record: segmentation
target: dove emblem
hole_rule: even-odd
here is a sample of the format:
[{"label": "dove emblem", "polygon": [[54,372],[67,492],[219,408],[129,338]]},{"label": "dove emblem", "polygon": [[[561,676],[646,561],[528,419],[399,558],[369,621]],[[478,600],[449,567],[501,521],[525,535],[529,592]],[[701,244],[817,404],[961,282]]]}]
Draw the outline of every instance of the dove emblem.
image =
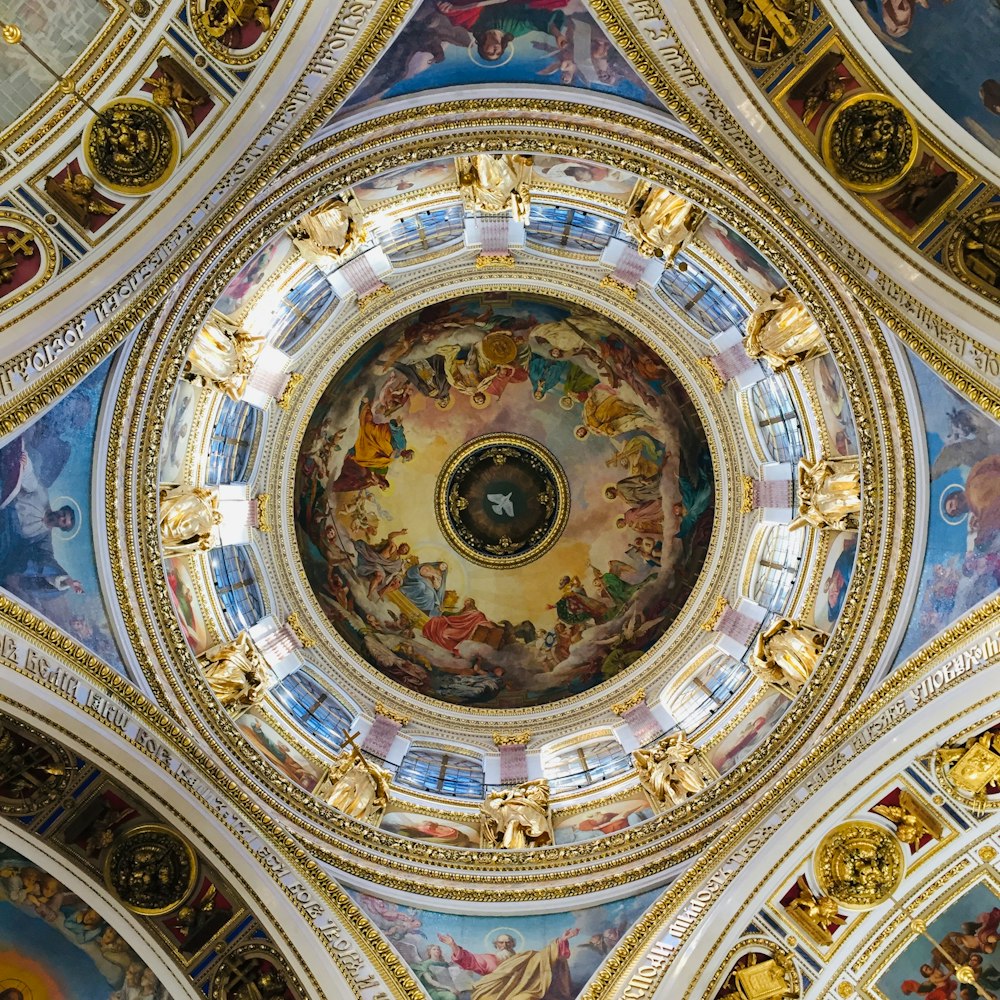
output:
[{"label": "dove emblem", "polygon": [[514,511],[511,499],[511,492],[505,495],[494,493],[496,494],[487,494],[487,500],[492,504],[493,513],[500,515],[505,515],[512,518],[514,517]]}]

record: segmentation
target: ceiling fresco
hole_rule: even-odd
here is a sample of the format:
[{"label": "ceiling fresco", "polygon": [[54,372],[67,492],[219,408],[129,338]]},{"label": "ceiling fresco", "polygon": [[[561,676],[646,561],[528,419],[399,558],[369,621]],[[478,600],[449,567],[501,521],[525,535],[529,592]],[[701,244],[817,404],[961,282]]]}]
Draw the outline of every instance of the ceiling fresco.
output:
[{"label": "ceiling fresco", "polygon": [[[994,316],[1000,280],[1000,179],[965,161],[965,131],[1000,152],[1000,0],[763,0],[412,0],[190,0],[170,6],[82,1],[79,19],[57,39],[60,12],[23,2],[14,16],[60,70],[76,65],[81,100],[47,86],[12,47],[10,92],[0,96],[0,178],[0,478],[0,1000],[675,1000],[997,1000],[1000,996],[1000,719],[1000,372]],[[144,150],[109,152],[107,107],[143,103],[171,152],[138,189],[123,183]],[[902,96],[903,69],[923,92],[920,108]],[[943,136],[932,101],[958,124]]]},{"label": "ceiling fresco", "polygon": [[[557,700],[607,681],[654,646],[686,602],[706,556],[713,516],[714,472],[705,434],[690,398],[675,376],[648,346],[610,320],[580,306],[547,298],[491,294],[446,301],[397,322],[371,340],[338,371],[308,423],[297,474],[296,523],[305,569],[326,616],[353,648],[385,675],[416,691],[454,704],[517,707]],[[456,453],[456,444],[482,441],[468,461]]]},{"label": "ceiling fresco", "polygon": [[0,844],[0,994],[7,1000],[118,1000],[129,996],[141,1000],[169,1000],[168,994],[155,975],[100,912],[54,877],[10,848]]},{"label": "ceiling fresco", "polygon": [[854,0],[854,5],[890,55],[943,111],[995,153],[1000,151],[1000,76],[990,45],[972,44],[975,39],[996,41],[1000,36],[1000,9],[993,0],[957,0],[923,3],[906,0]]},{"label": "ceiling fresco", "polygon": [[385,99],[431,89],[486,84],[532,83],[576,88],[614,95],[662,109],[662,105],[634,71],[581,0],[475,0],[463,3],[422,0],[406,25],[344,107],[344,113]]}]

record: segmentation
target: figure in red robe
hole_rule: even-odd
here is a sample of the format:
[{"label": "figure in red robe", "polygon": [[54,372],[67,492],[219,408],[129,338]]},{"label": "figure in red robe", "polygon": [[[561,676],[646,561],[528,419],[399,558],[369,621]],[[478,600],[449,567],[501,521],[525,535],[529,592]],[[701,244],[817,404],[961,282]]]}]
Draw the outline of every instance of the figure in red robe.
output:
[{"label": "figure in red robe", "polygon": [[465,600],[461,611],[455,614],[445,615],[430,618],[423,627],[423,636],[457,656],[460,643],[471,638],[480,624],[491,624],[490,619],[477,608],[474,599],[470,597]]}]

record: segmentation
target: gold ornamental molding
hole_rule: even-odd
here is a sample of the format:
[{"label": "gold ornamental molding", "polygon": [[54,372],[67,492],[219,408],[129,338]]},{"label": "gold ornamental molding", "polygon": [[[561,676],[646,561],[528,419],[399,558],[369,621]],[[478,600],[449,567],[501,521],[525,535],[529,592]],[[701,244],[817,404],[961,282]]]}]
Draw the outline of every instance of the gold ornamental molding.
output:
[{"label": "gold ornamental molding", "polygon": [[[300,795],[297,789],[287,789],[277,794],[277,799],[272,799],[279,814],[292,814],[300,809],[310,816],[315,815],[318,827],[321,819],[325,820],[325,816],[305,794]],[[217,739],[213,742],[220,747],[220,752],[239,762],[248,761],[255,764],[260,761],[259,772],[255,772],[252,780],[256,780],[256,773],[271,776],[273,769],[265,762],[253,757],[250,751],[233,738],[230,730],[225,727],[224,720],[219,720],[218,731],[224,734],[224,747]],[[876,585],[878,581],[863,580],[859,575],[856,582],[858,586],[846,603],[843,620],[845,624],[845,635],[848,631],[846,626],[852,619],[852,613],[857,616],[860,610],[862,595],[867,595],[870,591],[866,589]],[[866,416],[879,413],[879,406],[876,402],[867,403],[862,400],[857,382],[850,374],[847,379],[849,393],[859,415],[859,423]],[[165,624],[165,640],[179,663],[184,662],[187,655],[180,639],[176,632],[176,623],[170,626],[170,611],[168,617],[160,620]],[[248,216],[248,224],[255,227],[257,232],[265,231],[266,226],[261,223],[268,218],[267,213],[284,210],[277,198],[272,203],[263,198],[258,207],[261,215]],[[163,348],[163,337],[184,335],[178,332],[178,316],[182,309],[174,308],[172,317],[164,324],[163,331],[158,336],[158,347]],[[152,416],[150,424],[142,433],[146,440],[147,431],[152,432],[154,439],[159,432],[157,422],[162,423],[162,406],[158,400],[151,410]],[[195,677],[184,677],[180,682],[182,690],[193,695],[200,702],[204,694]],[[789,723],[783,731],[785,739],[806,711],[805,704],[791,708],[788,717]],[[873,631],[869,622],[864,630],[858,632],[859,640],[876,644],[884,640]],[[889,516],[894,518],[896,500],[890,477],[885,477]],[[403,846],[399,839],[387,836],[378,840],[381,847],[388,851],[401,851]],[[146,565],[139,574],[151,581],[151,589],[156,590],[157,572],[155,565]],[[213,274],[212,283],[218,280],[218,291],[231,274],[231,270],[223,274],[225,269],[217,269]],[[866,543],[870,549],[875,543],[874,528],[870,528],[867,540],[864,536],[859,544],[859,551],[864,552]],[[870,468],[875,482],[881,481],[879,463],[873,458],[869,458]],[[782,261],[777,265],[787,270],[792,263],[792,257],[781,251]],[[137,515],[140,532],[145,532],[147,517],[146,512]],[[693,805],[689,815],[694,815],[708,806],[707,801]],[[359,843],[366,837],[371,838],[370,831],[366,831],[360,826],[357,831],[357,838]],[[875,447],[870,433],[861,446],[871,452]],[[737,786],[735,781],[719,785],[729,795]],[[126,384],[130,376],[134,379],[136,370],[134,359],[130,358],[131,371],[126,373]],[[895,375],[889,362],[887,378],[890,384],[894,384]],[[130,454],[134,454],[136,432],[129,437]],[[850,345],[841,345],[839,358],[843,362],[845,349],[855,349]],[[733,207],[720,204],[720,212],[733,214]],[[841,656],[846,648],[846,641],[842,635],[838,651]],[[128,499],[134,510],[141,510],[141,498],[137,509],[135,496]],[[860,368],[872,369],[873,363],[867,360],[859,363]],[[415,845],[405,844],[412,857],[416,857]],[[603,843],[599,848],[591,847],[587,849],[594,855],[604,849]],[[567,862],[580,857],[579,853],[567,853]],[[205,293],[204,301],[210,303],[212,292],[210,287]],[[836,292],[823,286],[823,293],[836,297]],[[883,410],[875,420],[880,423],[884,422],[885,415]],[[748,772],[743,770],[738,776],[746,783]],[[619,845],[618,841],[608,845],[608,850],[617,849]],[[349,833],[354,837],[354,831],[350,828],[345,828],[345,836]],[[232,268],[239,266],[240,261],[232,260]],[[812,298],[819,303],[818,292],[812,294]],[[170,385],[169,372],[163,384]],[[201,269],[200,275],[204,278],[207,269]],[[322,183],[330,183],[329,174]],[[491,142],[488,135],[482,142]],[[207,717],[215,723],[210,712]],[[247,258],[251,252],[249,247],[246,251]],[[132,465],[133,474],[139,471]],[[271,795],[272,791],[266,791],[262,794]],[[129,458],[128,463],[134,462],[135,458]],[[193,271],[198,271],[200,266],[196,265]],[[245,251],[241,248],[239,252],[241,256]],[[134,550],[129,558],[135,558]],[[172,374],[176,377],[176,368]],[[875,343],[879,342],[876,334]],[[328,837],[329,833],[321,835]]]},{"label": "gold ornamental molding", "polygon": [[[370,833],[369,836],[370,838]],[[391,841],[390,840],[390,842],[391,842]]]}]

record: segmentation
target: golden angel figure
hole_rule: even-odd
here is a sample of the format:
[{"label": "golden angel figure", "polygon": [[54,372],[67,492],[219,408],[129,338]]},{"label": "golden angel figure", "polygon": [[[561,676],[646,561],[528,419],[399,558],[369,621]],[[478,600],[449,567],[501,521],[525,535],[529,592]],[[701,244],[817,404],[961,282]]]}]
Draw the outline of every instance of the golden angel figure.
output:
[{"label": "golden angel figure", "polygon": [[698,767],[693,761],[697,752],[696,747],[682,734],[677,734],[662,741],[651,749],[640,749],[633,751],[633,759],[643,785],[658,802],[664,805],[675,805],[700,791],[708,784],[709,776],[707,769]]},{"label": "golden angel figure", "polygon": [[536,779],[518,785],[489,792],[481,807],[482,846],[512,849],[541,846],[551,843],[553,839],[548,808],[549,798],[548,782],[544,779]]},{"label": "golden angel figure", "polygon": [[847,919],[838,913],[839,904],[829,896],[815,895],[808,885],[804,876],[800,876],[796,882],[800,893],[786,905],[786,909],[821,944],[829,944],[831,939],[830,927],[843,925]]},{"label": "golden angel figure", "polygon": [[240,400],[245,391],[255,364],[266,343],[264,336],[247,332],[221,314],[213,310],[203,326],[199,330],[190,346],[185,368],[188,376],[221,391],[234,400]]},{"label": "golden angel figure", "polygon": [[60,182],[50,177],[46,179],[45,190],[67,214],[82,226],[89,227],[92,216],[112,216],[119,210],[117,206],[105,200],[95,189],[95,183],[91,178],[79,172],[74,173],[70,168]]},{"label": "golden angel figure", "polygon": [[789,528],[794,529],[807,525],[820,529],[825,528],[841,530],[857,527],[861,504],[860,462],[858,456],[847,456],[828,459],[821,456],[816,462],[810,462],[804,459],[799,462],[798,477],[799,515],[791,524]]},{"label": "golden angel figure", "polygon": [[926,836],[940,840],[944,831],[942,824],[923,804],[904,788],[899,791],[898,806],[880,805],[873,806],[872,811],[888,819],[895,825],[897,838],[903,843],[916,845]]},{"label": "golden angel figure", "polygon": [[509,210],[515,220],[528,224],[530,215],[530,187],[533,158],[519,154],[478,154],[471,156],[458,156],[456,160],[460,189],[467,205],[472,209],[487,213],[499,213]]},{"label": "golden angel figure", "polygon": [[168,556],[181,556],[212,548],[214,528],[221,522],[221,514],[218,509],[217,489],[207,487],[178,485],[160,488],[160,535],[164,554]]},{"label": "golden angel figure", "polygon": [[622,225],[624,230],[637,241],[639,252],[645,256],[662,258],[666,266],[670,266],[686,242],[695,232],[705,215],[702,209],[678,195],[648,183],[640,183],[633,192]]},{"label": "golden angel figure", "polygon": [[821,657],[828,638],[827,634],[817,629],[786,618],[780,618],[758,636],[755,650],[748,663],[754,674],[763,680],[774,685],[787,694],[794,695],[808,681]]},{"label": "golden angel figure", "polygon": [[241,631],[234,639],[221,643],[202,654],[201,659],[206,680],[221,704],[234,715],[242,714],[248,708],[262,700],[269,686],[269,672],[260,654],[245,631]]},{"label": "golden angel figure", "polygon": [[776,373],[826,352],[827,348],[822,331],[793,291],[787,287],[775,293],[753,313],[747,322],[747,332],[743,347],[749,356],[756,359],[764,358]]},{"label": "golden angel figure", "polygon": [[317,265],[342,259],[360,246],[368,236],[360,220],[361,212],[354,197],[338,197],[300,217],[288,230],[294,244],[305,259]]},{"label": "golden angel figure", "polygon": [[390,777],[387,771],[371,763],[352,742],[349,752],[345,750],[331,767],[315,790],[315,794],[329,805],[354,818],[374,824],[378,822],[388,802]]}]

